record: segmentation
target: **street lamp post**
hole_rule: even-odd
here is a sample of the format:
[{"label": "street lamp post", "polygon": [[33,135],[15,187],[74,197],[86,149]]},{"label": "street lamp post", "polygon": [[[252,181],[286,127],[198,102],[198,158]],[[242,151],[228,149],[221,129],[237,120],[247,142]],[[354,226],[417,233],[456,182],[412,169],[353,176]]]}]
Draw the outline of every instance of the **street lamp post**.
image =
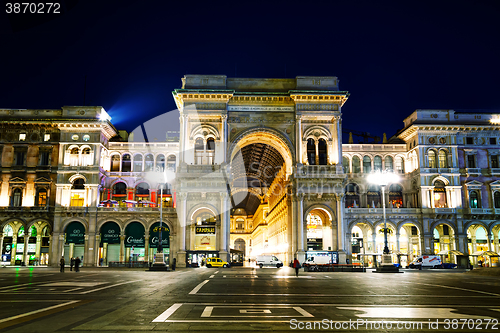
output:
[{"label": "street lamp post", "polygon": [[391,171],[386,170],[384,171],[376,171],[368,175],[367,179],[369,183],[375,184],[381,186],[382,192],[383,222],[384,220],[384,247],[382,257],[382,265],[377,268],[376,272],[383,273],[395,273],[399,272],[399,269],[393,265],[392,260],[388,246],[388,233],[386,216],[385,193],[385,189],[387,185],[391,183],[395,183],[399,181],[399,177]]},{"label": "street lamp post", "polygon": [[[157,247],[157,251],[156,255],[155,260],[150,270],[168,270],[168,265],[166,265],[164,258],[163,248],[162,241],[163,243],[162,236],[162,226],[163,196],[163,188],[170,178],[168,171],[164,172],[152,172],[147,175],[148,180],[155,181],[160,184],[160,205],[159,209],[160,213],[159,234]],[[160,177],[161,182],[158,181]]]}]

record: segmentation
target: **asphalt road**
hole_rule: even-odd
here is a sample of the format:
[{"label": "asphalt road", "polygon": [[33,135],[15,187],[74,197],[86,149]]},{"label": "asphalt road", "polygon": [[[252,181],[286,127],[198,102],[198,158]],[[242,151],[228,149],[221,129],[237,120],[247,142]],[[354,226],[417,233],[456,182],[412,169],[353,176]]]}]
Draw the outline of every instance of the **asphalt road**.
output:
[{"label": "asphalt road", "polygon": [[78,273],[67,270],[64,274],[53,268],[0,268],[0,330],[7,332],[133,332],[138,331],[199,332],[292,331],[302,330],[317,331],[418,332],[465,331],[500,332],[500,283],[497,277],[481,276],[453,271],[406,271],[402,274],[391,274],[324,272],[300,272],[298,279],[291,268],[254,268],[247,267],[179,269],[174,272],[147,272],[137,269],[82,268]]}]

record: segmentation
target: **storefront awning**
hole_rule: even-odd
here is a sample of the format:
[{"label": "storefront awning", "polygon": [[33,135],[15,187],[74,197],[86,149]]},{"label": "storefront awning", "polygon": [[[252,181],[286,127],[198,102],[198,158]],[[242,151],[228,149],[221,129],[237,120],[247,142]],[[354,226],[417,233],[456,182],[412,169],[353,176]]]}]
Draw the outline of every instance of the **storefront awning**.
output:
[{"label": "storefront awning", "polygon": [[443,250],[437,253],[439,255],[463,255],[463,253],[459,251],[455,250]]},{"label": "storefront awning", "polygon": [[476,251],[470,256],[488,256],[492,257],[499,256],[496,252],[490,251]]}]

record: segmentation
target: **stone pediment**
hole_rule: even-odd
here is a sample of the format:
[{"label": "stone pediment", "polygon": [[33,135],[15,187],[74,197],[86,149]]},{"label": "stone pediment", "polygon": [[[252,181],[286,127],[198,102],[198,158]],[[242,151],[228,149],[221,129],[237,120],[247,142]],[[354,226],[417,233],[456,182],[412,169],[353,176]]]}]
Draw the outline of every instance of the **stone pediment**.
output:
[{"label": "stone pediment", "polygon": [[500,180],[496,180],[498,181],[491,182],[489,185],[492,187],[500,187]]},{"label": "stone pediment", "polygon": [[53,182],[51,180],[44,177],[39,177],[41,178],[38,178],[33,182],[38,183],[49,183]]},{"label": "stone pediment", "polygon": [[466,186],[470,188],[475,188],[480,187],[484,185],[483,183],[475,180],[474,180],[472,181],[471,181],[467,183],[465,183]]},{"label": "stone pediment", "polygon": [[13,177],[15,178],[11,178],[9,181],[9,183],[26,183],[26,180],[18,177]]}]

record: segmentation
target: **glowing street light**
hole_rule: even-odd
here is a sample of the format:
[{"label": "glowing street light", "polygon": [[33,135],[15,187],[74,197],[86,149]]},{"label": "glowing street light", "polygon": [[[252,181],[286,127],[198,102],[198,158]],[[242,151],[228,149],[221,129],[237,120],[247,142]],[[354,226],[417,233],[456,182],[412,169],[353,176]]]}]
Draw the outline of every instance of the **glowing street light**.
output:
[{"label": "glowing street light", "polygon": [[372,173],[367,176],[367,182],[380,186],[382,190],[383,221],[384,221],[384,248],[382,258],[382,267],[377,267],[377,272],[399,272],[399,269],[393,265],[391,257],[389,253],[388,242],[388,233],[386,217],[385,192],[385,188],[388,184],[395,183],[399,182],[399,176],[388,170],[383,171],[376,171]]}]

